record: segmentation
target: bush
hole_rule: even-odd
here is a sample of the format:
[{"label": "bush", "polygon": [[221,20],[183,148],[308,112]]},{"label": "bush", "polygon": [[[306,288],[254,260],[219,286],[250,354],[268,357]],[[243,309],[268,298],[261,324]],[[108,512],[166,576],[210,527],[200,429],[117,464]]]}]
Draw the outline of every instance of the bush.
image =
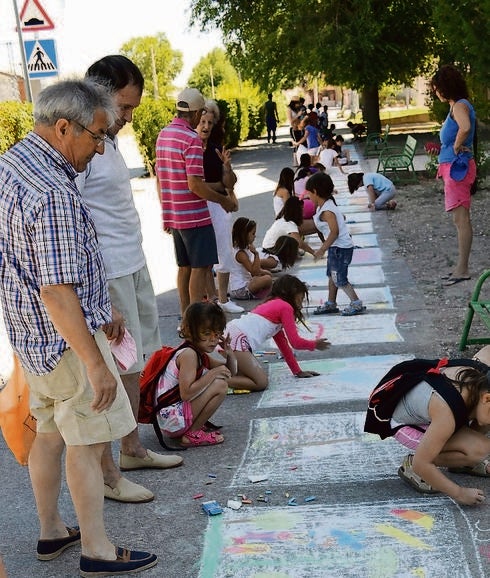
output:
[{"label": "bush", "polygon": [[26,136],[29,131],[33,128],[34,122],[32,113],[33,107],[31,103],[23,103],[16,101],[8,101],[4,102],[0,102],[0,154],[4,153],[12,146]]},{"label": "bush", "polygon": [[156,157],[156,140],[161,130],[171,122],[175,115],[175,105],[174,101],[159,100],[146,96],[142,98],[140,106],[135,110],[133,118],[133,128],[139,149],[144,159],[146,167],[150,174],[154,176],[154,172]]}]

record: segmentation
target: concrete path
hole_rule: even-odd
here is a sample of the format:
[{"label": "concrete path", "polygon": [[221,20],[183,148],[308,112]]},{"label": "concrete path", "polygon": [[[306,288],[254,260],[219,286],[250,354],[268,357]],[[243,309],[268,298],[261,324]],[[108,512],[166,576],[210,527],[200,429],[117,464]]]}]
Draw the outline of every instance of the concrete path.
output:
[{"label": "concrete path", "polygon": [[[404,261],[400,258],[385,213],[369,213],[364,190],[349,196],[345,177],[339,173],[335,177],[338,198],[358,247],[349,274],[367,307],[366,314],[355,318],[308,316],[309,335],[328,336],[333,346],[326,352],[298,352],[301,367],[321,371],[320,377],[297,381],[274,352],[260,358],[269,368],[272,384],[263,394],[229,395],[214,420],[224,426],[225,443],[218,447],[185,450],[185,466],[163,473],[147,471],[129,473],[128,477],[154,490],[156,501],[142,505],[106,504],[106,520],[111,537],[120,545],[154,551],[161,557],[158,566],[141,575],[162,578],[354,578],[435,577],[482,578],[490,573],[490,520],[487,506],[463,509],[444,496],[423,497],[404,485],[395,474],[405,451],[392,440],[383,441],[362,433],[367,396],[380,377],[397,361],[415,356],[436,357],[431,338],[439,329],[431,325],[431,315]],[[17,465],[6,448],[0,443],[2,506],[0,510],[0,549],[11,577],[77,577],[79,551],[72,549],[53,562],[38,562],[35,558],[38,524],[27,470]],[[262,140],[248,142],[232,154],[238,178],[239,214],[257,220],[259,241],[273,219],[272,193],[282,168],[291,164],[292,157],[286,130],[282,130],[278,145],[268,145]],[[133,179],[135,198],[142,221],[145,250],[158,297],[163,342],[177,344],[178,303],[175,287],[175,267],[170,239],[161,232],[158,203],[153,179]],[[310,285],[311,308],[326,298],[325,265],[305,256],[293,272]],[[225,507],[229,499],[241,501],[244,494],[250,502],[235,511],[226,507],[223,515],[208,519],[200,510],[202,501],[216,499]],[[76,521],[65,485],[60,499],[67,524]],[[149,448],[158,451],[158,443],[151,427],[142,426],[142,437]],[[488,489],[488,481],[455,475],[459,482]],[[370,170],[353,146],[352,157],[361,161],[347,170]],[[127,156],[130,167],[137,168],[133,157]],[[408,194],[409,188],[403,187],[398,195]]]}]

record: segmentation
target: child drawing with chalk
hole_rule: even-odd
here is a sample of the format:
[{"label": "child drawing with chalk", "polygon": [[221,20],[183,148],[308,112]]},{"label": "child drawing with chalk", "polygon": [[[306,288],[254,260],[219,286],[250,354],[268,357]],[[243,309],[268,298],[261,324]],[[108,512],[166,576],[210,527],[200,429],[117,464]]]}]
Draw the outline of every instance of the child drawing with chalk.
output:
[{"label": "child drawing with chalk", "polygon": [[285,274],[274,281],[269,297],[250,312],[229,322],[226,327],[226,334],[230,341],[230,348],[234,350],[237,363],[237,373],[227,381],[231,388],[261,391],[268,387],[268,376],[254,355],[254,351],[260,350],[268,339],[273,338],[283,357],[293,374],[299,378],[309,378],[320,374],[313,371],[302,371],[294,355],[293,348],[299,350],[326,350],[331,344],[325,339],[304,339],[298,334],[297,322],[304,323],[302,308],[304,300],[308,298],[307,285],[295,276]]},{"label": "child drawing with chalk", "polygon": [[[227,393],[229,380],[236,372],[236,359],[229,345],[229,339],[224,338],[224,331],[226,324],[226,315],[217,304],[210,302],[200,302],[189,305],[183,315],[180,334],[185,340],[169,361],[158,383],[155,399],[176,388],[177,398],[172,404],[162,408],[157,415],[158,424],[163,435],[172,438],[178,438],[181,447],[195,447],[221,444],[225,438],[216,431],[210,431],[206,424],[222,403]],[[226,360],[226,364],[209,355],[219,346]]]},{"label": "child drawing with chalk", "polygon": [[328,300],[313,311],[315,315],[340,312],[336,302],[338,288],[342,289],[350,299],[350,305],[342,311],[342,315],[351,316],[363,313],[366,309],[348,278],[348,268],[353,256],[354,244],[346,224],[345,219],[334,198],[334,185],[330,176],[323,173],[316,173],[309,178],[306,184],[306,189],[317,208],[313,219],[316,227],[323,236],[324,240],[320,248],[314,254],[315,259],[321,259],[327,251]]},{"label": "child drawing with chalk", "polygon": [[[477,353],[473,359],[427,360],[438,365],[423,374],[417,370],[410,379],[414,382],[398,401],[396,392],[402,379],[407,379],[406,375],[398,373],[408,362],[397,365],[383,378],[371,394],[366,420],[365,431],[378,434],[383,438],[392,436],[410,451],[403,461],[398,471],[400,478],[419,492],[430,494],[441,492],[463,505],[480,505],[486,500],[482,487],[464,487],[446,475],[440,468],[448,468],[449,472],[484,478],[490,478],[490,398],[490,345]],[[425,360],[412,360],[418,363]]]}]

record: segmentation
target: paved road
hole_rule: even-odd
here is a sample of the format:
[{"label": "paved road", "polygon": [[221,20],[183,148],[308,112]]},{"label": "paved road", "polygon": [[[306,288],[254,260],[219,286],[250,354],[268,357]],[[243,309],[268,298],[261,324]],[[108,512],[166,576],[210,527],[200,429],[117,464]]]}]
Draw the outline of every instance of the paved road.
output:
[{"label": "paved road", "polygon": [[[224,426],[225,443],[218,447],[186,450],[184,467],[163,473],[147,471],[130,473],[128,477],[150,487],[157,496],[154,502],[142,505],[106,504],[106,519],[110,534],[118,544],[155,551],[161,559],[157,567],[141,575],[162,578],[222,578],[226,577],[299,578],[483,577],[489,575],[490,540],[488,507],[462,509],[446,498],[421,496],[402,484],[396,474],[404,450],[391,441],[382,442],[361,432],[367,395],[381,375],[396,361],[413,356],[438,356],[431,338],[437,330],[405,263],[395,252],[396,246],[385,215],[368,213],[363,191],[348,196],[344,176],[335,177],[339,198],[358,248],[350,274],[369,310],[362,316],[348,319],[339,316],[307,317],[310,328],[315,335],[325,335],[334,343],[329,351],[297,354],[304,368],[318,369],[323,375],[310,380],[295,380],[275,354],[262,357],[271,371],[271,386],[264,394],[229,395],[214,420]],[[74,548],[53,562],[37,562],[34,551],[39,529],[27,470],[18,466],[0,442],[0,485],[3,494],[0,512],[0,549],[12,578],[77,576],[78,552]],[[268,145],[262,140],[247,143],[233,154],[233,163],[239,178],[240,215],[257,220],[259,240],[272,220],[272,192],[281,169],[292,162],[287,136],[283,134],[276,145]],[[134,179],[134,193],[143,224],[144,245],[158,297],[161,329],[164,343],[177,343],[178,302],[175,287],[175,268],[170,240],[160,230],[158,204],[152,179]],[[326,297],[324,267],[305,256],[293,273],[310,283],[312,307]],[[223,515],[209,520],[201,512],[200,501],[216,498],[222,505],[244,494],[253,501],[237,511],[226,509]],[[68,524],[75,518],[65,486],[60,500]],[[141,427],[143,439],[152,450],[159,450],[152,428]],[[460,477],[462,482],[488,487],[487,481]],[[266,480],[252,484],[249,475],[262,475]],[[369,166],[352,150],[365,171]]]}]

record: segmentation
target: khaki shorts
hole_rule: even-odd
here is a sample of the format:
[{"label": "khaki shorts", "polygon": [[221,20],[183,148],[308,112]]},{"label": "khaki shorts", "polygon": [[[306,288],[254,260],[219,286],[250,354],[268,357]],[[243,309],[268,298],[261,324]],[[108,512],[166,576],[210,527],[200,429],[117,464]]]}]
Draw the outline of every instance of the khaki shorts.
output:
[{"label": "khaki shorts", "polygon": [[138,361],[125,372],[118,365],[118,370],[121,375],[128,374],[140,373],[144,365],[144,356],[150,355],[155,351],[161,348],[161,339],[159,329],[159,318],[156,300],[150,276],[146,265],[134,274],[114,279],[108,280],[111,302],[123,316],[126,326],[136,342]]},{"label": "khaki shorts", "polygon": [[105,334],[100,329],[94,337],[107,365],[117,380],[117,395],[111,407],[100,413],[95,413],[90,406],[93,400],[94,393],[87,376],[84,364],[78,358],[72,349],[67,349],[56,368],[50,374],[38,376],[25,371],[30,391],[30,406],[32,415],[37,419],[37,433],[54,433],[59,431],[67,446],[82,445],[89,445],[117,440],[133,431],[137,426],[131,408],[130,403],[117,371]]}]

